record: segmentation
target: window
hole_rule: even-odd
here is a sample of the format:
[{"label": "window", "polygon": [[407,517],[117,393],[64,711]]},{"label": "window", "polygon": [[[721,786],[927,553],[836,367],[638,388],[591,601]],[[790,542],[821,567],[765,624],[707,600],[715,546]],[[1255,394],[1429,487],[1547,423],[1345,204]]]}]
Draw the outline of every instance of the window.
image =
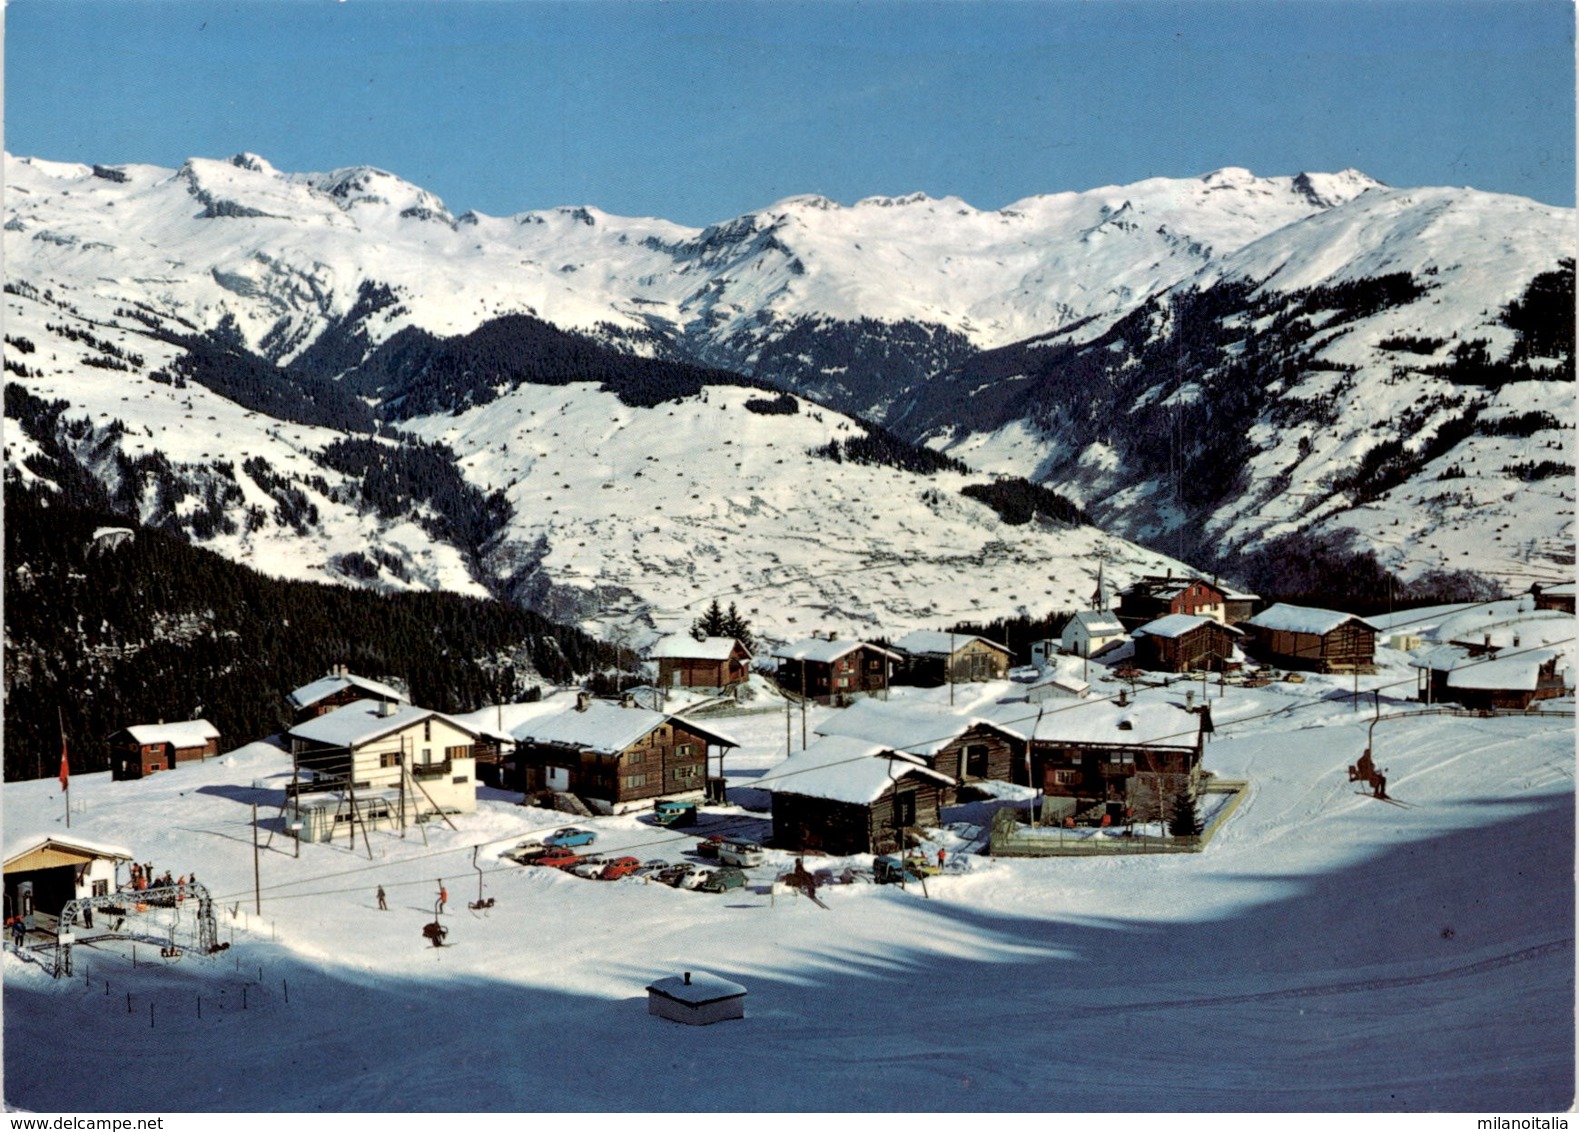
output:
[{"label": "window", "polygon": [[380,760],[379,764],[381,768],[392,768],[400,766],[400,757],[399,752],[385,752],[380,755]]},{"label": "window", "polygon": [[1070,769],[1060,769],[1054,771],[1053,778],[1055,785],[1066,786],[1078,784],[1080,776],[1078,771]]},{"label": "window", "polygon": [[459,775],[452,778],[452,784],[459,785],[465,785],[469,780],[467,775]]},{"label": "window", "polygon": [[989,774],[989,747],[984,744],[973,744],[966,747],[964,751],[967,777],[986,778]]},{"label": "window", "polygon": [[624,775],[623,782],[623,786],[627,789],[632,789],[644,787],[647,782],[647,776],[643,774]]},{"label": "window", "polygon": [[463,759],[472,757],[472,749],[470,745],[458,745],[445,747],[445,758],[450,760],[459,759]]},{"label": "window", "polygon": [[423,721],[423,740],[430,743],[432,739],[432,722],[430,718]]},{"label": "window", "polygon": [[675,749],[675,754],[677,758],[687,758],[694,757],[695,753],[695,744],[688,743],[678,745]]},{"label": "window", "polygon": [[96,880],[92,882],[91,895],[96,897],[109,895],[108,880]]},{"label": "window", "polygon": [[674,767],[674,776],[677,780],[686,781],[693,780],[700,777],[702,768],[696,765]]},{"label": "window", "polygon": [[431,764],[433,761],[432,752],[432,748],[423,748],[421,762],[424,764]]},{"label": "window", "polygon": [[645,753],[638,750],[628,751],[625,757],[626,765],[637,765],[643,763],[645,759]]},{"label": "window", "polygon": [[1133,766],[1135,757],[1133,753],[1127,752],[1114,752],[1109,755],[1108,760],[1110,764],[1122,766]]}]

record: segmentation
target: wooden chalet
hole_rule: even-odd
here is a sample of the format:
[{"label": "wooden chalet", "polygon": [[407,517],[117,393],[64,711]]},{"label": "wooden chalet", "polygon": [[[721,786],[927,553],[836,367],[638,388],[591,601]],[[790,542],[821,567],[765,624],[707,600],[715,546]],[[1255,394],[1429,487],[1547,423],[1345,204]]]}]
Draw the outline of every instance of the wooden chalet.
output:
[{"label": "wooden chalet", "polygon": [[1459,646],[1447,645],[1428,650],[1410,661],[1420,671],[1426,685],[1420,689],[1420,699],[1434,703],[1458,703],[1473,710],[1527,710],[1537,701],[1565,696],[1573,690],[1571,660],[1566,648],[1521,649],[1503,657],[1487,653],[1477,654]]},{"label": "wooden chalet", "polygon": [[1172,614],[1195,615],[1225,622],[1226,615],[1226,594],[1222,588],[1199,577],[1185,576],[1173,577],[1171,572],[1163,576],[1151,575],[1144,576],[1120,592],[1116,614],[1127,630],[1132,631],[1147,623]]},{"label": "wooden chalet", "polygon": [[[880,744],[916,760],[962,786],[975,781],[1025,782],[1022,742],[1016,733],[983,716],[917,700],[882,701],[866,699],[830,716],[816,728],[818,735],[852,738]],[[951,787],[944,789],[945,805],[954,801]]]},{"label": "wooden chalet", "polygon": [[688,635],[680,634],[664,638],[657,643],[650,655],[659,663],[658,686],[662,688],[711,688],[724,689],[742,683],[749,678],[752,655],[738,639],[707,636],[699,640]]},{"label": "wooden chalet", "polygon": [[1309,670],[1325,673],[1367,671],[1373,667],[1377,627],[1365,619],[1344,612],[1278,603],[1244,623],[1251,634],[1249,645],[1259,657],[1281,668]]},{"label": "wooden chalet", "polygon": [[1260,596],[1252,593],[1225,590],[1225,600],[1224,621],[1229,625],[1240,625],[1255,615],[1261,602]]},{"label": "wooden chalet", "polygon": [[5,917],[32,915],[37,912],[56,916],[71,900],[97,896],[105,896],[117,890],[117,866],[133,859],[130,850],[65,835],[29,836],[7,846],[4,862]]},{"label": "wooden chalet", "polygon": [[861,695],[885,695],[892,682],[895,666],[904,659],[897,652],[858,640],[840,641],[831,632],[826,639],[817,637],[790,643],[774,650],[771,655],[779,662],[777,681],[787,691],[826,704],[845,701]]},{"label": "wooden chalet", "polygon": [[936,827],[952,779],[888,745],[846,736],[824,736],[802,751],[795,752],[760,781],[772,796],[773,845],[795,851],[817,851],[840,856],[869,853],[890,853],[904,846],[907,829]]},{"label": "wooden chalet", "polygon": [[1567,582],[1547,586],[1543,586],[1538,583],[1531,585],[1531,591],[1536,609],[1561,611],[1572,615],[1576,612],[1575,583]]},{"label": "wooden chalet", "polygon": [[1204,670],[1222,672],[1236,665],[1233,656],[1236,644],[1244,636],[1240,630],[1207,617],[1183,614],[1170,614],[1137,628],[1133,633],[1135,655],[1134,662],[1140,668],[1152,671],[1185,672]]},{"label": "wooden chalet", "polygon": [[409,699],[405,694],[386,684],[349,673],[342,664],[325,676],[292,691],[286,698],[293,712],[293,723],[300,723],[359,701],[385,702],[398,705],[409,705]]},{"label": "wooden chalet", "polygon": [[[574,701],[512,728],[516,744],[515,758],[521,777],[517,785],[528,795],[556,792],[573,793],[587,802],[619,813],[641,807],[663,798],[703,798],[712,779],[721,782],[723,752],[739,745],[732,739],[691,719],[639,707],[629,698],[619,703],[595,700],[583,692]],[[716,764],[709,763],[710,752],[715,752]]]},{"label": "wooden chalet", "polygon": [[904,659],[898,677],[907,683],[920,686],[935,686],[945,683],[967,683],[1006,679],[1013,653],[1007,646],[983,637],[930,630],[915,630],[894,642],[893,647]]},{"label": "wooden chalet", "polygon": [[1005,728],[1017,731],[1027,743],[1031,781],[1045,796],[1044,812],[1079,821],[1167,820],[1176,796],[1199,787],[1204,732],[1210,729],[1210,713],[1167,698],[1133,702],[1122,696],[1117,700],[1093,700],[1069,711],[1029,714],[1026,704],[1002,703],[992,713]]},{"label": "wooden chalet", "polygon": [[209,721],[200,720],[129,726],[109,736],[109,755],[113,780],[137,779],[159,771],[173,769],[180,763],[197,762],[217,755],[220,733]]}]

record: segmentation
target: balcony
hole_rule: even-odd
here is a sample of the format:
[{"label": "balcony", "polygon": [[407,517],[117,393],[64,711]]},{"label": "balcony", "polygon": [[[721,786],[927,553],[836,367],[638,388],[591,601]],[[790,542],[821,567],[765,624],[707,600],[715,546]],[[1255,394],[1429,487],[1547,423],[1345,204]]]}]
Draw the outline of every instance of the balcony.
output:
[{"label": "balcony", "polygon": [[441,761],[428,763],[413,763],[410,768],[411,775],[417,779],[433,779],[447,776],[452,773],[453,760],[446,758]]}]

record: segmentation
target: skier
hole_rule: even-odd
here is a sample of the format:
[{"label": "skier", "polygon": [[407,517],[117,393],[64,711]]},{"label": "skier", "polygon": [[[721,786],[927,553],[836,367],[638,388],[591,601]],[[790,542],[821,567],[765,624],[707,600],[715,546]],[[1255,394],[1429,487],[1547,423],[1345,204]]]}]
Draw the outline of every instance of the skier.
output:
[{"label": "skier", "polygon": [[387,911],[386,893],[381,884],[377,889],[377,900],[379,910],[383,910]]},{"label": "skier", "polygon": [[939,847],[937,854],[937,864],[939,872],[944,871],[946,856],[946,851],[943,847]]},{"label": "skier", "polygon": [[447,889],[444,885],[441,878],[439,882],[438,913],[444,914],[448,899]]}]

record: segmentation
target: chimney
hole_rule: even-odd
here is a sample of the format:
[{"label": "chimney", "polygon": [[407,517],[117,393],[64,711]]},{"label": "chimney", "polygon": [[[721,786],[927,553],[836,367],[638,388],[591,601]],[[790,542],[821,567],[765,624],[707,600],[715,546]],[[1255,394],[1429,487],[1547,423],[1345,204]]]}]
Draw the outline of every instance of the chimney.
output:
[{"label": "chimney", "polygon": [[395,714],[396,706],[392,701],[384,700],[379,702],[378,713],[380,717],[387,718],[391,717]]},{"label": "chimney", "polygon": [[590,693],[583,691],[578,691],[576,697],[575,710],[579,712],[584,712],[588,710],[591,699]]},{"label": "chimney", "polygon": [[1483,635],[1483,646],[1488,649],[1491,647],[1491,635],[1487,633]]},{"label": "chimney", "polygon": [[627,709],[636,707],[636,699],[634,693],[627,691],[621,694],[620,701],[620,706]]},{"label": "chimney", "polygon": [[826,635],[826,639],[831,642],[836,641],[837,637],[837,630],[829,630]]},{"label": "chimney", "polygon": [[685,985],[691,985],[691,972],[687,971],[683,975]]}]

